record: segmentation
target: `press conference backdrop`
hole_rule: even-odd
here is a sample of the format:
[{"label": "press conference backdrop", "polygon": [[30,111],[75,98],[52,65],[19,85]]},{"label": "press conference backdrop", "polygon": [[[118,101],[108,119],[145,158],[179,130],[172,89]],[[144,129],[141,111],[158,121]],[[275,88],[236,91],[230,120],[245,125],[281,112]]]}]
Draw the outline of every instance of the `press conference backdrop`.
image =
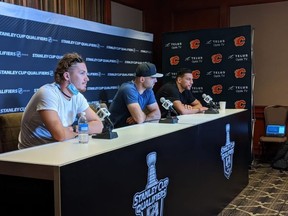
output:
[{"label": "press conference backdrop", "polygon": [[169,33],[163,34],[163,56],[162,67],[165,72],[165,81],[170,81],[175,78],[178,69],[182,67],[190,68],[193,71],[194,83],[192,87],[192,92],[194,96],[205,104],[202,98],[202,94],[210,95],[216,103],[222,100],[226,101],[226,108],[240,108],[251,109],[252,101],[252,34],[251,26],[242,26],[238,27],[217,29],[210,29]]},{"label": "press conference backdrop", "polygon": [[116,27],[57,14],[0,2],[0,84],[0,113],[20,112],[24,110],[29,100],[32,96],[43,84],[54,82],[54,71],[59,60],[65,53],[72,52],[77,52],[82,56],[87,65],[90,80],[88,83],[87,90],[84,94],[89,102],[100,101],[111,102],[120,84],[128,80],[133,80],[136,66],[143,62],[148,62],[152,60],[152,50],[153,34]]}]

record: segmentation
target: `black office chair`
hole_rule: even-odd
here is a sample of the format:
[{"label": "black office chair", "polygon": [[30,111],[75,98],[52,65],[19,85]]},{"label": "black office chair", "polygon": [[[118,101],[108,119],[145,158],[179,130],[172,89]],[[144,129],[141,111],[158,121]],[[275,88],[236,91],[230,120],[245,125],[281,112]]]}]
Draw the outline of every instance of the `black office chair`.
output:
[{"label": "black office chair", "polygon": [[[287,141],[286,126],[286,122],[288,114],[287,112],[287,108],[282,106],[276,105],[271,105],[273,106],[268,106],[264,108],[265,128],[265,135],[260,137],[259,141],[260,143],[262,152],[261,157],[265,161],[269,161],[272,159],[271,156],[273,157],[276,153],[277,149],[279,149],[280,145],[286,142]],[[268,149],[270,150],[269,155],[268,157],[267,153],[268,155]],[[269,145],[267,144],[278,144],[276,145]],[[269,146],[270,148],[267,147]]]}]

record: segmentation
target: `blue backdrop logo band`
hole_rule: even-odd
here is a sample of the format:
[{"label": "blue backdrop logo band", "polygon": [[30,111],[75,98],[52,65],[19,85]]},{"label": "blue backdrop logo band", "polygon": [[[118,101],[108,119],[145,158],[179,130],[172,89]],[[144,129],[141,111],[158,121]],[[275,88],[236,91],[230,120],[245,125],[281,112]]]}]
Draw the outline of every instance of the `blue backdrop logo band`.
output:
[{"label": "blue backdrop logo band", "polygon": [[[152,58],[152,50],[153,34],[106,25],[76,18],[6,3],[0,2],[0,41],[0,72],[2,93],[0,95],[0,109],[5,110],[9,112],[13,110],[20,110],[21,107],[25,107],[32,96],[43,84],[54,82],[54,71],[59,60],[65,53],[72,52],[78,52],[85,60],[87,65],[89,80],[87,90],[84,94],[88,101],[101,101],[109,104],[113,98],[119,87],[123,82],[131,80],[138,64],[145,62],[151,62]],[[13,93],[4,89],[21,89],[21,98],[18,93]]]}]

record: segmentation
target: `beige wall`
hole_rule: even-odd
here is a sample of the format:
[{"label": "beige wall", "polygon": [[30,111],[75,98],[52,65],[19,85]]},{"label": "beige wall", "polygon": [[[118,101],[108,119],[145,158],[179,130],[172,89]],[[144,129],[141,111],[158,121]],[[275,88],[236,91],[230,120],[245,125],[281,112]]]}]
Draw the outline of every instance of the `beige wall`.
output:
[{"label": "beige wall", "polygon": [[230,22],[231,26],[250,25],[254,28],[254,70],[255,74],[254,103],[256,105],[271,105],[273,104],[288,105],[288,1],[284,2],[253,5],[246,6],[232,7],[230,13]]},{"label": "beige wall", "polygon": [[118,3],[111,1],[111,23],[113,26],[117,26],[119,27],[132,29],[136,30],[141,31],[143,30],[142,15],[142,11],[137,9],[132,8]]}]

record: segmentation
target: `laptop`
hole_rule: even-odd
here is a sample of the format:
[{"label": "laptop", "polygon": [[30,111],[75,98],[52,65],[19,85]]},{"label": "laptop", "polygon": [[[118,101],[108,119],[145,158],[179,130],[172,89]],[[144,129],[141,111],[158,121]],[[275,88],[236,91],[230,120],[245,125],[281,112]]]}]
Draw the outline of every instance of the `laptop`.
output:
[{"label": "laptop", "polygon": [[284,125],[267,125],[266,130],[266,136],[269,136],[282,137],[286,135],[286,126]]}]

